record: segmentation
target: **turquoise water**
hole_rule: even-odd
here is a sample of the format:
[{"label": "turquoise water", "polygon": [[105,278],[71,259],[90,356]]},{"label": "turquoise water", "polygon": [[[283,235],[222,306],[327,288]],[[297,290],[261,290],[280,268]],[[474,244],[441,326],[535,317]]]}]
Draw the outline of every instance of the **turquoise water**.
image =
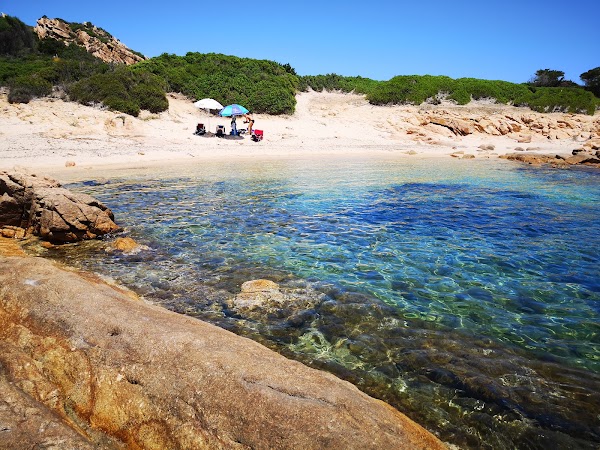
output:
[{"label": "turquoise water", "polygon": [[[337,374],[372,395],[384,399],[445,440],[467,448],[597,448],[600,443],[600,232],[600,170],[581,169],[557,170],[533,168],[504,161],[409,160],[354,158],[350,159],[224,162],[212,162],[161,170],[149,168],[102,178],[90,172],[90,180],[67,187],[93,195],[111,207],[127,234],[150,248],[135,255],[106,254],[96,242],[50,250],[48,254],[111,276],[149,298],[179,312],[196,316],[257,340],[290,357]],[[245,280],[268,277],[308,299],[277,310],[244,316],[228,302]]]}]

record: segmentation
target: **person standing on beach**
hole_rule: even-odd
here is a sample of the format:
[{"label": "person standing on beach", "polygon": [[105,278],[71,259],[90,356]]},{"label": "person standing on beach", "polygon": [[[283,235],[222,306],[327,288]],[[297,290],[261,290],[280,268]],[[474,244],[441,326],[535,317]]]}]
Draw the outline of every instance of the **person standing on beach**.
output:
[{"label": "person standing on beach", "polygon": [[244,123],[246,123],[248,124],[247,129],[247,134],[252,134],[252,129],[254,124],[254,120],[249,114],[245,114],[244,116],[245,118]]},{"label": "person standing on beach", "polygon": [[236,123],[236,119],[235,115],[232,115],[231,124],[231,135],[237,136],[238,135]]}]

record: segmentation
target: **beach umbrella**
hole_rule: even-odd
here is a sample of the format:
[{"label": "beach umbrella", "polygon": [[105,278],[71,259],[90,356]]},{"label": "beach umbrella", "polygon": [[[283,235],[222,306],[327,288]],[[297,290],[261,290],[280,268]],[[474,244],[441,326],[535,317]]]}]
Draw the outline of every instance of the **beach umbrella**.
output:
[{"label": "beach umbrella", "polygon": [[224,107],[219,113],[220,116],[236,116],[245,114],[249,112],[249,110],[242,106],[238,104],[232,104]]},{"label": "beach umbrella", "polygon": [[194,106],[200,109],[206,109],[209,114],[208,122],[208,129],[210,132],[210,110],[221,110],[224,106],[214,99],[208,98],[204,98],[194,103]]},{"label": "beach umbrella", "polygon": [[223,105],[219,103],[219,102],[213,99],[209,98],[204,98],[194,103],[194,106],[200,109],[215,110],[219,110],[223,109]]}]

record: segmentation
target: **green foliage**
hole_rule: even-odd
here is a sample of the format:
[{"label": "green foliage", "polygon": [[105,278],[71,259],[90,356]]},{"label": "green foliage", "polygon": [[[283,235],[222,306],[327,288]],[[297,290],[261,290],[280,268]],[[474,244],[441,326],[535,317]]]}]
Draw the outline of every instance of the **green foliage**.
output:
[{"label": "green foliage", "polygon": [[535,75],[529,83],[530,84],[537,87],[556,87],[560,86],[564,79],[564,72],[562,71],[547,69],[541,69],[536,71]]},{"label": "green foliage", "polygon": [[499,103],[521,106],[528,106],[537,111],[545,112],[552,111],[558,111],[593,114],[597,106],[597,102],[591,94],[578,87],[558,87],[554,88],[536,87],[496,80],[485,80],[469,78],[454,79],[443,76],[397,76],[386,82],[381,82],[375,85],[367,95],[367,99],[373,104],[379,105],[392,104],[412,104],[417,105],[425,102],[436,103],[443,99],[452,100],[459,104],[468,104],[471,100],[486,99],[492,99]]},{"label": "green foliage", "polygon": [[11,103],[27,103],[32,99],[36,97],[43,97],[49,95],[52,91],[52,85],[46,80],[35,74],[23,75],[12,79],[9,85],[10,89],[9,91],[8,100]]},{"label": "green foliage", "polygon": [[580,79],[584,82],[586,89],[593,93],[596,97],[600,98],[600,67],[596,67],[585,72],[580,75]]},{"label": "green foliage", "polygon": [[0,16],[0,55],[9,56],[23,56],[35,50],[35,37],[32,29],[17,18],[9,16]]},{"label": "green foliage", "polygon": [[598,99],[590,92],[580,88],[565,87],[555,88],[542,87],[531,91],[529,96],[520,100],[518,106],[528,106],[533,110],[540,112],[554,112],[585,113],[592,116],[599,105]]},{"label": "green foliage", "polygon": [[300,77],[298,89],[302,92],[306,92],[309,88],[320,93],[324,90],[331,91],[354,92],[358,94],[368,94],[379,82],[371,79],[365,78],[359,76],[355,77],[346,77],[335,74],[326,74],[328,75],[306,76]]},{"label": "green foliage", "polygon": [[47,58],[44,60],[30,57],[18,59],[10,57],[0,58],[0,86],[8,86],[11,79],[36,73],[47,68],[47,67],[51,66],[51,60]]},{"label": "green foliage", "polygon": [[165,54],[137,64],[131,68],[138,73],[152,73],[164,79],[169,91],[180,92],[192,98],[213,98],[225,105],[233,103],[241,104],[253,112],[273,114],[292,114],[295,108],[295,94],[298,84],[298,77],[292,73],[291,68],[272,61],[243,58],[218,54],[188,53],[184,56]]},{"label": "green foliage", "polygon": [[142,108],[155,113],[168,109],[168,101],[165,95],[164,84],[160,78],[150,73],[136,73],[125,67],[120,66],[115,69],[104,73],[98,73],[74,83],[68,88],[68,93],[71,99],[87,105],[102,104],[110,109],[137,116]]}]

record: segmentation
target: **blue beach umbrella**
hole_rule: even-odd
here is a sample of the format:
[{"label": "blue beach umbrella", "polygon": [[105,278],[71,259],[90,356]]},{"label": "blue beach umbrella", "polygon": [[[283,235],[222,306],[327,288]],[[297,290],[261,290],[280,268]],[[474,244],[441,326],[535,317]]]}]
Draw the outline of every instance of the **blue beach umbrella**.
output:
[{"label": "blue beach umbrella", "polygon": [[232,104],[224,107],[219,113],[220,116],[232,116],[241,115],[245,114],[249,112],[249,110],[242,106],[238,104]]}]

